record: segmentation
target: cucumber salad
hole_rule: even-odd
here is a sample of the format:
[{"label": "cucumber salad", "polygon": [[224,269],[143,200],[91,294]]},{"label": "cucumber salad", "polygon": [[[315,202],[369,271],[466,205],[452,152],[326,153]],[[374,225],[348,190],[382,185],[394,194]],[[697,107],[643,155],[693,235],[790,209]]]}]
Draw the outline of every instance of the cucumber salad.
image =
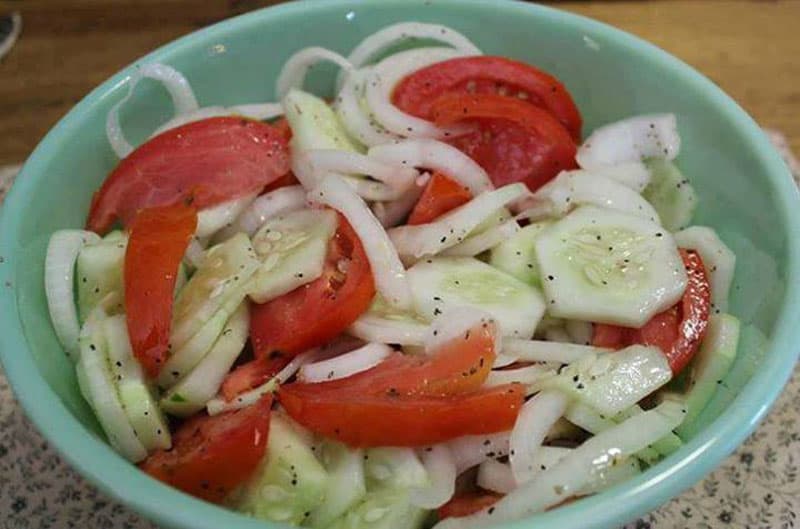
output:
[{"label": "cucumber salad", "polygon": [[[345,55],[320,47],[305,48],[288,58],[276,82],[277,101],[201,107],[186,76],[165,64],[143,64],[126,80],[129,92],[107,114],[107,137],[120,160],[93,197],[85,228],[54,232],[48,246],[44,280],[53,327],[77,373],[77,382],[112,448],[153,477],[199,498],[261,519],[317,528],[468,528],[527,517],[631,479],[681,447],[702,422],[702,413],[735,360],[740,322],[725,311],[736,258],[712,228],[690,224],[698,200],[689,179],[677,167],[681,145],[675,114],[627,116],[583,135],[581,115],[563,83],[537,67],[505,57],[485,55],[465,36],[445,26],[410,22],[388,26],[369,36]],[[160,82],[172,98],[176,115],[136,148],[127,141],[120,111],[143,78]],[[338,71],[331,93],[304,91],[305,75],[322,61]]]}]

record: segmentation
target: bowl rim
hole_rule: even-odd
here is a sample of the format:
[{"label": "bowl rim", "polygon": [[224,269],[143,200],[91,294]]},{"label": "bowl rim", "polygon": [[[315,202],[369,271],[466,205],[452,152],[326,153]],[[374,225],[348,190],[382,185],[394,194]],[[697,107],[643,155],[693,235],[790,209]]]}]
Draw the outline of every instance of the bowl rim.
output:
[{"label": "bowl rim", "polygon": [[[510,15],[533,16],[617,43],[640,55],[713,98],[716,109],[736,124],[751,144],[753,155],[764,169],[787,232],[786,267],[786,292],[765,362],[723,413],[677,452],[639,476],[599,494],[558,509],[498,526],[508,529],[522,529],[532,525],[568,527],[601,528],[628,522],[674,497],[720,464],[755,428],[777,398],[792,372],[800,351],[800,329],[793,324],[800,319],[800,195],[788,169],[768,139],[749,115],[714,83],[682,61],[642,39],[598,21],[545,6],[511,1],[502,3],[502,9]],[[75,132],[96,103],[110,96],[128,77],[137,63],[167,59],[174,52],[287,15],[299,14],[310,9],[375,9],[423,4],[423,0],[386,0],[368,7],[353,0],[321,0],[277,5],[237,16],[178,38],[130,64],[93,90],[50,130],[25,163],[0,210],[0,255],[5,257],[0,270],[0,328],[0,359],[19,402],[39,431],[71,465],[100,490],[152,520],[174,527],[262,529],[271,525],[204,502],[164,485],[137,470],[74,418],[39,372],[24,337],[13,284],[18,244],[14,237],[25,206],[25,199],[40,182],[51,151],[62,136]],[[435,0],[438,6],[480,8],[486,4],[480,0]]]}]

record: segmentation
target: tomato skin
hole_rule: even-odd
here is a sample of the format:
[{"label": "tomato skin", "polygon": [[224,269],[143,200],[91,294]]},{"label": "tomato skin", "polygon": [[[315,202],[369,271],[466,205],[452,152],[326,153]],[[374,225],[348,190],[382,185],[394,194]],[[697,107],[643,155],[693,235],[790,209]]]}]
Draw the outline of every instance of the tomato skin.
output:
[{"label": "tomato skin", "polygon": [[179,266],[197,224],[197,214],[193,208],[180,203],[175,205],[144,209],[134,218],[130,228],[130,235],[124,259],[124,278],[126,323],[134,354],[150,378],[156,376],[167,357],[168,353],[174,289]]},{"label": "tomato skin", "polygon": [[472,199],[471,193],[456,181],[439,172],[434,172],[408,219],[407,224],[414,225],[428,223],[433,221],[440,216],[466,203]]},{"label": "tomato skin", "polygon": [[88,229],[101,233],[106,232],[118,219],[126,226],[141,208],[173,204],[180,201],[189,201],[199,209],[259,191],[266,185],[287,173],[289,169],[288,144],[283,134],[271,126],[260,122],[239,117],[216,117],[193,122],[167,131],[147,141],[119,163],[93,197],[87,223]]},{"label": "tomato skin", "polygon": [[[308,349],[322,345],[337,336],[355,321],[370,305],[375,294],[375,285],[364,249],[356,233],[343,216],[338,215],[338,230],[330,242],[324,271],[320,278],[266,303],[252,305],[250,335],[257,358],[267,357],[277,351],[291,358]],[[346,273],[338,269],[342,260],[347,262]]]},{"label": "tomato skin", "polygon": [[413,447],[434,444],[465,435],[494,433],[512,428],[524,400],[524,388],[519,383],[489,388],[466,394],[444,397],[395,397],[329,393],[312,397],[297,390],[295,383],[279,387],[278,398],[293,419],[314,432],[354,447],[397,446]]},{"label": "tomato skin", "polygon": [[594,324],[593,345],[617,349],[635,344],[652,345],[660,348],[666,356],[674,375],[680,373],[693,358],[706,332],[711,304],[711,295],[709,281],[701,258],[698,253],[690,250],[679,249],[688,277],[687,287],[681,300],[673,307],[656,315],[642,327],[637,329],[604,324]]},{"label": "tomato skin", "polygon": [[230,401],[240,394],[253,389],[265,383],[271,378],[277,374],[292,360],[287,356],[280,354],[276,354],[263,358],[258,358],[238,366],[232,371],[227,374],[220,388],[220,392],[226,401]]},{"label": "tomato skin", "polygon": [[221,503],[234,488],[249,478],[264,455],[268,440],[272,395],[266,395],[257,403],[246,408],[213,416],[199,414],[183,423],[173,435],[173,447],[169,450],[160,450],[150,455],[140,466],[147,474],[187,493],[210,502]]},{"label": "tomato skin", "polygon": [[577,147],[565,128],[547,111],[515,98],[491,94],[471,95],[452,94],[443,96],[435,101],[431,109],[432,115],[437,124],[444,126],[466,120],[477,122],[478,130],[464,136],[454,139],[450,142],[469,156],[485,169],[496,186],[501,186],[515,182],[524,182],[533,192],[562,171],[577,168],[575,157]]},{"label": "tomato skin", "polygon": [[503,496],[495,493],[484,491],[476,491],[459,494],[450,499],[447,503],[438,508],[437,513],[440,520],[445,518],[454,517],[462,517],[471,515],[496,503]]},{"label": "tomato skin", "polygon": [[433,102],[443,94],[506,94],[547,110],[569,131],[574,141],[580,142],[582,119],[578,109],[569,93],[560,81],[551,75],[530,65],[504,57],[488,56],[456,58],[441,62],[416,71],[403,79],[394,90],[393,102],[404,111],[421,118],[430,119]]}]

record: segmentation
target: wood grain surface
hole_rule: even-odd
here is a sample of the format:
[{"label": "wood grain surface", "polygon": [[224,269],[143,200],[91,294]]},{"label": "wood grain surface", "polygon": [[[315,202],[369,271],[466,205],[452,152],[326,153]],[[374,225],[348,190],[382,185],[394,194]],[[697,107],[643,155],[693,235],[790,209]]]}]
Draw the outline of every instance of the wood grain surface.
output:
[{"label": "wood grain surface", "polygon": [[[0,13],[17,10],[23,14],[24,28],[19,43],[0,64],[0,165],[22,162],[48,129],[91,89],[122,67],[143,54],[179,36],[230,16],[275,3],[267,0],[0,0]],[[732,96],[763,125],[784,131],[794,151],[800,153],[800,0],[748,1],[661,0],[646,2],[556,2],[557,7],[592,17],[636,34],[664,48],[703,72]]]}]

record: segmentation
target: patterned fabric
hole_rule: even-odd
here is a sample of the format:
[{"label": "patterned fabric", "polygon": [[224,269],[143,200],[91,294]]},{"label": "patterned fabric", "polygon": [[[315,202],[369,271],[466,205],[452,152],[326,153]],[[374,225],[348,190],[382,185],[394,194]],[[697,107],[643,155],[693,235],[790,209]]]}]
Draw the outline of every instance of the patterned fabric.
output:
[{"label": "patterned fabric", "polygon": [[[797,518],[800,508],[800,366],[774,407],[755,433],[715,471],[693,488],[650,514],[629,525],[624,529],[707,529],[725,527],[755,529],[791,529],[800,526]],[[0,370],[0,529],[157,529],[154,525],[102,494],[70,468],[36,431],[17,404],[3,375]],[[771,138],[783,153],[800,185],[800,168],[789,152],[784,139],[780,134],[768,131]],[[0,168],[0,202],[18,168]]]}]

